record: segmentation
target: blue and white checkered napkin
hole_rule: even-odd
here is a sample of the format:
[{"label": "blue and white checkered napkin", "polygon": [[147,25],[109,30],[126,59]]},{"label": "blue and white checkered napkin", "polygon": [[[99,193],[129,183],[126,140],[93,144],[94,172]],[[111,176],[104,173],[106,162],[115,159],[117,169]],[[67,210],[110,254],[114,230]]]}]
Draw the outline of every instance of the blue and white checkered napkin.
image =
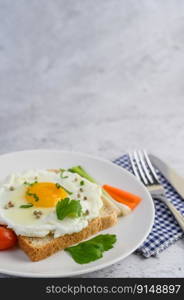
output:
[{"label": "blue and white checkered napkin", "polygon": [[[171,245],[176,241],[184,236],[182,231],[177,223],[175,219],[169,210],[165,205],[165,204],[158,200],[154,200],[155,208],[155,219],[153,227],[151,232],[143,244],[138,248],[136,252],[141,254],[145,257],[148,257],[158,255],[162,251]],[[184,201],[169,183],[157,169],[157,173],[161,183],[165,189],[167,198],[171,201],[182,214],[184,214]],[[115,160],[114,163],[124,168],[133,173],[128,155],[123,155]]]}]

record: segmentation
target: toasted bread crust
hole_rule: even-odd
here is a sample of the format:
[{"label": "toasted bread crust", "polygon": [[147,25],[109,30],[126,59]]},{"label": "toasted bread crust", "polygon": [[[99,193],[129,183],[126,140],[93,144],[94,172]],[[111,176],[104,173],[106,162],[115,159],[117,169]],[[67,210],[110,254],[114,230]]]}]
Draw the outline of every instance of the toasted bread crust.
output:
[{"label": "toasted bread crust", "polygon": [[[32,261],[38,261],[46,258],[58,251],[64,249],[82,241],[97,233],[102,230],[106,229],[116,224],[117,222],[117,216],[116,212],[113,212],[112,214],[101,217],[98,217],[91,221],[88,226],[81,231],[77,233],[69,234],[64,235],[58,238],[51,238],[48,242],[40,244],[40,246],[38,242],[38,246],[35,246],[35,243],[32,243],[32,238],[24,236],[19,236],[18,239],[19,245],[21,249],[25,252]],[[36,240],[40,240],[42,239],[40,238],[34,238],[34,242]],[[43,242],[45,238],[42,238]]]}]

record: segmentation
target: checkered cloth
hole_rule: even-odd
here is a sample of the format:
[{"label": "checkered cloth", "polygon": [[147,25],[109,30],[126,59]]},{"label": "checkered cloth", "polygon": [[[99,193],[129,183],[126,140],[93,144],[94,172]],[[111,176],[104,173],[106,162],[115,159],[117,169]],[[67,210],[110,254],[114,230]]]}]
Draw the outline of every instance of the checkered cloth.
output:
[{"label": "checkered cloth", "polygon": [[[136,250],[136,252],[141,254],[145,257],[148,257],[158,255],[162,251],[171,245],[176,241],[184,236],[184,234],[173,216],[169,210],[164,203],[158,200],[154,200],[155,208],[155,219],[153,227],[151,232],[145,241],[141,246],[141,247]],[[182,214],[184,214],[184,201],[169,183],[158,170],[156,170],[161,184],[164,186],[167,198],[171,201]],[[115,160],[114,163],[124,168],[133,173],[128,155],[123,155]]]}]

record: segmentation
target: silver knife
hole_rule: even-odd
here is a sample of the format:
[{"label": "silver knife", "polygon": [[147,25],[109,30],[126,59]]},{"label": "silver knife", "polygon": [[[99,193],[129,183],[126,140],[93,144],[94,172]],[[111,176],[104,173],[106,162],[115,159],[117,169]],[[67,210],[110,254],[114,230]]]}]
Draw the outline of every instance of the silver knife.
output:
[{"label": "silver knife", "polygon": [[180,176],[182,175],[177,174],[177,172],[161,159],[151,154],[149,154],[150,159],[154,166],[161,171],[161,172],[168,181],[175,189],[182,198],[184,198],[184,177]]}]

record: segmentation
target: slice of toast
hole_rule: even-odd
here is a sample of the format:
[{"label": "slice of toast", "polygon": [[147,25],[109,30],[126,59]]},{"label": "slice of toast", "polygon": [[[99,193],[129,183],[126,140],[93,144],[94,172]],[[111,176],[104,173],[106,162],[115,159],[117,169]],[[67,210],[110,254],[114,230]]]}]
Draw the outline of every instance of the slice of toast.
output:
[{"label": "slice of toast", "polygon": [[119,214],[119,210],[109,201],[102,198],[104,204],[99,217],[96,218],[91,221],[86,228],[79,232],[71,234],[66,234],[60,237],[55,238],[50,234],[42,238],[34,237],[18,236],[18,240],[20,248],[25,252],[32,261],[38,261],[44,259],[58,251],[74,245],[86,239],[102,230],[109,228],[117,223],[117,218]]}]

